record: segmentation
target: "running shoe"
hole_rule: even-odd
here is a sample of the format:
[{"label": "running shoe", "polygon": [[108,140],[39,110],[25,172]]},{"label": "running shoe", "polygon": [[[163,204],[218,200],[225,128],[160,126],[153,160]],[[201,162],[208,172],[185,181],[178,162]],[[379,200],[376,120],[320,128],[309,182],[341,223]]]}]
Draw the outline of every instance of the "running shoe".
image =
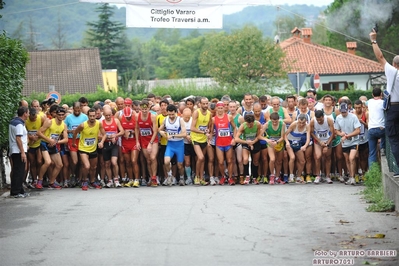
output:
[{"label": "running shoe", "polygon": [[275,183],[281,184],[285,184],[286,182],[280,177],[278,177],[275,181]]},{"label": "running shoe", "polygon": [[301,184],[305,183],[304,178],[303,176],[298,176],[296,179],[296,183],[301,183]]},{"label": "running shoe", "polygon": [[262,182],[263,178],[263,176],[258,176],[256,179],[258,184]]},{"label": "running shoe", "polygon": [[333,182],[330,177],[326,177],[326,182],[329,184],[333,184]]},{"label": "running shoe", "polygon": [[28,188],[33,189],[35,189],[37,184],[37,181],[36,180],[28,184]]},{"label": "running shoe", "polygon": [[306,178],[306,183],[312,183],[312,180],[310,175],[307,175]]},{"label": "running shoe", "polygon": [[288,183],[289,182],[288,178],[289,179],[288,175],[286,174],[284,174],[283,179],[284,183]]},{"label": "running shoe", "polygon": [[102,189],[101,185],[96,182],[91,182],[90,184],[91,188],[96,189]]},{"label": "running shoe", "polygon": [[133,185],[131,186],[136,187],[140,187],[140,183],[138,179],[136,179],[133,181]]},{"label": "running shoe", "polygon": [[345,179],[341,176],[339,176],[338,179],[341,183],[345,183]]},{"label": "running shoe", "polygon": [[134,183],[134,181],[132,180],[130,180],[124,183],[124,187],[132,187]]},{"label": "running shoe", "polygon": [[88,182],[83,182],[82,186],[82,190],[85,191],[89,190],[88,189]]},{"label": "running shoe", "polygon": [[121,188],[122,186],[120,183],[118,178],[114,178],[114,184],[115,188]]},{"label": "running shoe", "polygon": [[239,176],[239,183],[242,185],[244,185],[244,176]]},{"label": "running shoe", "polygon": [[194,181],[194,185],[200,185],[200,181],[199,177],[195,176]]},{"label": "running shoe", "polygon": [[351,185],[355,186],[356,185],[355,178],[352,177],[351,176],[345,184],[347,185]]},{"label": "running shoe", "polygon": [[106,185],[104,181],[105,180],[100,180],[100,184],[102,188],[106,187]]},{"label": "running shoe", "polygon": [[69,188],[70,186],[69,180],[65,180],[63,186],[65,188]]},{"label": "running shoe", "polygon": [[316,176],[314,183],[315,184],[319,184],[321,179],[321,177],[320,176]]},{"label": "running shoe", "polygon": [[235,185],[235,182],[233,178],[229,178],[228,180],[228,184],[231,186]]},{"label": "running shoe", "polygon": [[23,194],[20,193],[15,195],[10,195],[10,197],[17,198],[26,198],[27,196],[25,195],[29,193],[25,193]]},{"label": "running shoe", "polygon": [[216,184],[216,183],[213,176],[211,177],[210,178],[210,184],[211,186],[215,186]]},{"label": "running shoe", "polygon": [[177,185],[177,179],[174,177],[172,177],[172,185],[175,186]]},{"label": "running shoe", "polygon": [[155,176],[151,178],[151,182],[149,183],[151,183],[151,187],[157,187],[158,186],[157,177]]},{"label": "running shoe", "polygon": [[219,180],[219,185],[224,185],[226,180],[226,179],[224,176],[220,178],[222,179]]},{"label": "running shoe", "polygon": [[182,177],[179,181],[179,186],[185,186],[184,178],[183,180]]},{"label": "running shoe", "polygon": [[136,188],[139,188],[140,186],[139,180],[137,179],[136,178],[133,182],[133,185],[132,186]]},{"label": "running shoe", "polygon": [[[220,182],[219,177],[214,177],[214,179],[216,183],[216,184],[220,184]],[[226,179],[225,178],[225,180],[226,180]]]},{"label": "running shoe", "polygon": [[295,182],[294,177],[294,176],[295,175],[291,174],[290,173],[288,182],[290,183],[294,183]]},{"label": "running shoe", "polygon": [[76,176],[71,174],[70,177],[70,183],[71,187],[75,187],[76,185]]},{"label": "running shoe", "polygon": [[204,180],[205,179],[200,179],[200,185],[205,186],[207,186],[209,183]]},{"label": "running shoe", "polygon": [[359,175],[355,175],[355,180],[356,184],[359,184]]},{"label": "running shoe", "polygon": [[253,178],[252,181],[253,184],[258,185],[259,185],[259,183],[258,179],[260,179],[260,177],[256,177],[258,178]]},{"label": "running shoe", "polygon": [[42,180],[38,180],[36,185],[36,189],[43,189]]},{"label": "running shoe", "polygon": [[59,184],[55,181],[53,184],[49,184],[49,187],[47,188],[51,189],[55,189],[59,190],[63,187],[59,186],[61,185]]},{"label": "running shoe", "polygon": [[274,175],[270,175],[269,182],[270,185],[274,185],[275,183],[275,176]]},{"label": "running shoe", "polygon": [[268,178],[266,177],[268,176],[264,176],[263,179],[263,184],[268,184],[269,182]]},{"label": "running shoe", "polygon": [[147,182],[145,178],[141,178],[140,182],[141,180],[140,185],[143,186],[147,186]]},{"label": "running shoe", "polygon": [[112,179],[109,179],[106,185],[107,188],[111,188],[114,187],[114,183],[113,183]]},{"label": "running shoe", "polygon": [[250,177],[248,176],[246,176],[244,181],[243,184],[246,185],[250,183]]},{"label": "running shoe", "polygon": [[169,186],[172,186],[173,182],[173,180],[172,176],[168,176],[166,180],[166,184]]},{"label": "running shoe", "polygon": [[192,179],[190,177],[186,179],[185,182],[186,185],[192,185],[193,183]]}]

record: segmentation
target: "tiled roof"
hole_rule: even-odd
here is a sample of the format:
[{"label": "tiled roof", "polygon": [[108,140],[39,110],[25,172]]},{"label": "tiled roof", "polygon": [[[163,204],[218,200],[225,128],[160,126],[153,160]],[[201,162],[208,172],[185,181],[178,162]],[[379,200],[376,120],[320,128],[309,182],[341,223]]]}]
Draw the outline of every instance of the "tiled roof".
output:
[{"label": "tiled roof", "polygon": [[290,66],[290,73],[297,72],[306,72],[309,74],[331,75],[366,74],[384,73],[383,67],[376,61],[374,61],[352,54],[317,44],[307,43],[301,38],[296,37],[292,37],[280,43],[280,46],[286,54],[286,66]]},{"label": "tiled roof", "polygon": [[34,92],[38,93],[40,92],[49,93],[49,86],[54,86],[55,91],[59,92],[61,95],[77,93],[85,93],[96,92],[98,85],[103,86],[102,70],[98,48],[89,48],[87,49],[50,50],[44,50],[29,52],[30,58],[26,68],[26,79],[24,83],[23,95],[28,96]]}]

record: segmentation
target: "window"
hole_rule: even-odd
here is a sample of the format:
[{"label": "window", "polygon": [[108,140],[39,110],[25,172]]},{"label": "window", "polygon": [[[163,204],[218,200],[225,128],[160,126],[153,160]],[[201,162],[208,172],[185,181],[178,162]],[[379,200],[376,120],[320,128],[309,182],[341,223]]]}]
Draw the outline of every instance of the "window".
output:
[{"label": "window", "polygon": [[354,85],[354,83],[353,82],[339,81],[337,82],[323,83],[322,85],[323,91],[342,91],[348,89],[349,86],[353,87]]}]

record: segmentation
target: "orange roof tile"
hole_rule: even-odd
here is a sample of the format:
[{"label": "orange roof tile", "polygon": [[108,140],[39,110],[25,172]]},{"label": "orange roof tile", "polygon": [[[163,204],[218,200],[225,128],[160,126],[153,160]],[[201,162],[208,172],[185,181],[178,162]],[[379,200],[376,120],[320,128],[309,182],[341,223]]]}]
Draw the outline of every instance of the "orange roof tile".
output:
[{"label": "orange roof tile", "polygon": [[384,73],[383,67],[378,62],[345,52],[317,44],[309,43],[304,42],[302,38],[292,37],[280,43],[280,46],[286,54],[285,63],[285,67],[290,68],[290,73],[297,72],[307,72],[308,74],[333,75],[342,74],[340,75],[353,74],[367,74]]}]

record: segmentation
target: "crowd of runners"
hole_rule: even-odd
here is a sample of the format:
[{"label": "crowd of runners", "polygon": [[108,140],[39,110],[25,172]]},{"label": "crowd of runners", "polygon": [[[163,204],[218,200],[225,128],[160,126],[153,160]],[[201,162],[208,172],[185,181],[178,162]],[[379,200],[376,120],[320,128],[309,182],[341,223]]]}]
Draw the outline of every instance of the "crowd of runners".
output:
[{"label": "crowd of runners", "polygon": [[384,117],[380,89],[373,89],[370,100],[363,96],[353,102],[345,96],[340,99],[327,95],[318,100],[316,90],[309,90],[306,97],[290,95],[283,99],[266,95],[258,96],[247,93],[238,102],[226,95],[219,99],[208,99],[204,97],[189,97],[176,103],[167,95],[162,97],[151,94],[145,99],[138,101],[119,97],[113,101],[96,102],[89,106],[88,100],[83,97],[72,106],[60,105],[52,98],[40,102],[36,99],[30,103],[22,101],[20,105],[29,107],[29,116],[24,124],[28,133],[28,162],[29,172],[27,185],[35,189],[49,188],[54,189],[80,187],[84,190],[89,189],[173,185],[229,185],[307,183],[327,183],[340,182],[351,185],[361,182],[370,164],[377,161],[379,154],[384,155],[385,139],[368,136],[369,128],[384,127]]}]

